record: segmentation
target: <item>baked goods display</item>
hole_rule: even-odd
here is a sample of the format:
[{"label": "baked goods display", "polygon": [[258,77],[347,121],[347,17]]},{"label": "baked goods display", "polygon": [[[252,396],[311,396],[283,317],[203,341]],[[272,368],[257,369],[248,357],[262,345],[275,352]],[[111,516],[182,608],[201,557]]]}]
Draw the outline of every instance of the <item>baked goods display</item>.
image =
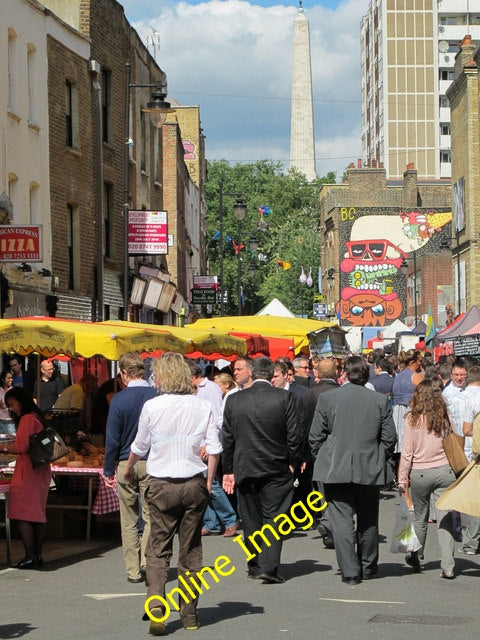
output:
[{"label": "baked goods display", "polygon": [[103,467],[104,451],[104,447],[98,447],[87,442],[83,442],[79,451],[69,447],[70,451],[67,455],[55,461],[53,466],[63,466],[75,468],[94,468]]}]

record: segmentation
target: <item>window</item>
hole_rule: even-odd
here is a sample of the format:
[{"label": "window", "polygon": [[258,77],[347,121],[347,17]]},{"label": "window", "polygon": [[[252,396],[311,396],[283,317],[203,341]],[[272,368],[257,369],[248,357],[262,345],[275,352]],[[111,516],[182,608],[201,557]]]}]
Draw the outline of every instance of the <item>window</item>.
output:
[{"label": "window", "polygon": [[13,213],[13,222],[18,223],[25,222],[24,220],[20,220],[18,216],[18,211],[16,205],[17,198],[18,180],[18,176],[12,173],[8,177],[8,196],[10,201],[12,205]]},{"label": "window", "polygon": [[38,103],[37,98],[38,94],[37,83],[37,73],[36,64],[37,60],[36,49],[32,44],[28,45],[27,62],[27,75],[29,107],[29,114],[28,119],[30,124],[38,124]]},{"label": "window", "polygon": [[66,83],[65,102],[66,133],[66,147],[73,147],[73,90],[72,85],[67,79]]},{"label": "window", "polygon": [[104,217],[103,224],[104,257],[111,258],[113,254],[112,237],[113,207],[113,186],[108,183],[104,183],[104,198],[103,215]]},{"label": "window", "polygon": [[451,163],[451,156],[450,151],[441,151],[440,154],[440,162],[443,163]]},{"label": "window", "polygon": [[39,185],[36,183],[30,183],[29,200],[29,205],[30,211],[29,220],[30,224],[37,224],[41,223],[40,216],[40,194]]},{"label": "window", "polygon": [[449,108],[449,101],[447,97],[446,96],[442,96],[440,99],[440,107],[443,108]]},{"label": "window", "polygon": [[445,70],[441,70],[440,75],[440,79],[443,81],[452,81],[454,76],[453,70],[449,70],[443,69]]},{"label": "window", "polygon": [[111,96],[111,72],[107,70],[102,70],[102,140],[107,143],[110,139],[110,118]]},{"label": "window", "polygon": [[141,163],[140,167],[141,171],[146,172],[147,170],[147,120],[149,116],[143,110],[141,113],[141,118],[140,122],[141,126],[141,150],[140,148]]},{"label": "window", "polygon": [[441,135],[450,135],[451,131],[450,130],[450,124],[448,123],[441,123],[440,125],[441,131]]},{"label": "window", "polygon": [[18,113],[18,85],[17,62],[17,37],[15,32],[11,28],[8,31],[8,59],[7,63],[8,69],[8,110],[14,113]]}]

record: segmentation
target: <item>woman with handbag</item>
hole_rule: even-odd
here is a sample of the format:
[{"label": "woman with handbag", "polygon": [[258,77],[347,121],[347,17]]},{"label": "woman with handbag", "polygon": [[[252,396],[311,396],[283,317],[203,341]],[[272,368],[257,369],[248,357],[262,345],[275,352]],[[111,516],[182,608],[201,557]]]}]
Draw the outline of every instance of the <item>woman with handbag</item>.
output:
[{"label": "woman with handbag", "polygon": [[[442,394],[442,385],[440,380],[426,380],[417,385],[410,403],[410,409],[405,418],[405,430],[399,470],[399,494],[404,495],[408,476],[410,480],[410,489],[414,507],[414,524],[415,532],[422,547],[419,551],[410,553],[405,556],[405,562],[417,572],[421,571],[420,559],[423,555],[427,533],[431,495],[436,500],[455,479],[455,475],[450,466],[443,447],[442,438],[453,429],[452,421]],[[451,512],[436,510],[438,540],[441,554],[441,578],[454,579],[454,539]]]},{"label": "woman with handbag", "polygon": [[5,403],[11,413],[17,430],[16,434],[15,447],[18,454],[10,487],[8,517],[12,520],[16,520],[19,533],[25,552],[25,557],[13,567],[20,569],[35,569],[43,564],[42,553],[42,548],[46,534],[46,505],[51,479],[51,471],[50,464],[46,464],[33,468],[29,455],[30,437],[34,434],[43,430],[46,426],[42,413],[35,403],[32,397],[22,387],[14,387],[5,394]]}]

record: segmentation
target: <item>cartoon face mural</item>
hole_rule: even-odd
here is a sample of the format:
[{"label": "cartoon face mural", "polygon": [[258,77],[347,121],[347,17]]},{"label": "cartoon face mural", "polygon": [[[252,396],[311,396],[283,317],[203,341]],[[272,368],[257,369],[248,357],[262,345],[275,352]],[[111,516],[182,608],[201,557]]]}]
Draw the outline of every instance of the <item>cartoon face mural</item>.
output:
[{"label": "cartoon face mural", "polygon": [[340,262],[341,284],[340,300],[337,306],[337,316],[347,323],[359,326],[383,326],[401,316],[406,302],[405,290],[399,297],[399,287],[404,286],[405,278],[400,276],[399,271],[405,259],[414,251],[422,249],[452,218],[452,212],[402,212],[393,214],[357,215],[357,211],[353,209],[355,215],[349,215],[348,220],[342,219],[347,224],[342,224],[340,239],[345,248],[344,257]]}]

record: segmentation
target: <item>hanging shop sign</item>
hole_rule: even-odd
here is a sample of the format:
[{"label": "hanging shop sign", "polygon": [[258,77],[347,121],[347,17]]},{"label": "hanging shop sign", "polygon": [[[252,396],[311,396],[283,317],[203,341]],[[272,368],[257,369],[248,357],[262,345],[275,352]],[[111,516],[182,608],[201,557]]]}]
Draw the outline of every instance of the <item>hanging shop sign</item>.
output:
[{"label": "hanging shop sign", "polygon": [[41,225],[0,225],[0,261],[7,262],[41,262]]}]

